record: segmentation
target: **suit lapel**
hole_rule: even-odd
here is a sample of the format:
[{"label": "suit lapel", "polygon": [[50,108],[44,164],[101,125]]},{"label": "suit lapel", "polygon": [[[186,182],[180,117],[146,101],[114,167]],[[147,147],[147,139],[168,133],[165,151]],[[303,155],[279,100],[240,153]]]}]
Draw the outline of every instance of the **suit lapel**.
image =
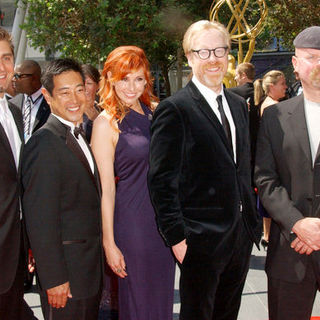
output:
[{"label": "suit lapel", "polygon": [[[13,116],[19,135],[21,141],[21,145],[20,158],[22,154],[22,150],[24,143],[23,124],[22,115],[19,109],[14,105],[12,105],[8,100],[8,106]],[[11,146],[6,133],[2,125],[0,123],[0,135],[2,138],[1,140],[8,151],[8,155],[9,153],[12,161],[10,161],[16,170],[16,166],[13,153],[11,147]],[[20,159],[19,162],[20,164]]]},{"label": "suit lapel", "polygon": [[8,105],[8,106],[13,115],[14,120],[16,124],[16,126],[18,130],[19,136],[23,145],[24,142],[24,136],[23,121],[22,114],[20,110],[14,105],[11,104],[9,100]]},{"label": "suit lapel", "polygon": [[240,160],[241,148],[243,141],[243,134],[242,130],[239,130],[239,122],[240,120],[239,109],[240,108],[236,107],[239,103],[240,102],[235,101],[231,95],[229,94],[227,90],[223,90],[230,109],[235,127],[236,135],[236,153],[237,165],[239,165]]},{"label": "suit lapel", "polygon": [[[91,179],[95,185],[100,195],[101,189],[100,191],[97,175],[93,174],[88,161],[78,142],[77,142],[75,137],[71,134],[70,130],[67,130],[66,139],[66,145],[80,161],[83,165],[87,171]],[[96,164],[95,166],[94,164],[95,173],[97,172]],[[90,151],[90,146],[89,149]]]},{"label": "suit lapel", "polygon": [[7,135],[1,123],[0,124],[0,135],[1,139],[0,140],[3,144],[6,150],[7,150],[7,154],[8,154],[10,158],[10,162],[16,171],[15,159],[14,161],[14,155],[13,155],[9,140],[8,139]]},{"label": "suit lapel", "polygon": [[[93,161],[94,167],[94,173],[95,183],[100,196],[101,196],[102,192],[100,180],[100,177],[97,165],[93,154],[90,146],[85,137],[83,137],[86,144],[91,155]],[[91,169],[90,167],[90,172],[92,173]]]},{"label": "suit lapel", "polygon": [[44,124],[50,113],[50,109],[43,96],[42,99],[42,100],[37,113],[35,119],[33,127],[33,132],[35,132],[40,127]]},{"label": "suit lapel", "polygon": [[196,87],[192,81],[190,81],[187,86],[187,87],[190,91],[192,96],[197,103],[197,105],[199,108],[209,120],[219,135],[233,161],[233,157],[225,134],[222,126],[219,120],[210,106],[206,100],[199,91]]},{"label": "suit lapel", "polygon": [[22,113],[24,102],[24,94],[19,94],[17,95],[11,99],[9,100],[11,104],[14,104]]},{"label": "suit lapel", "polygon": [[306,121],[304,107],[304,98],[301,94],[296,100],[296,105],[291,106],[293,107],[288,111],[289,116],[288,121],[294,136],[295,136],[296,140],[300,146],[312,169],[313,167],[309,139]]}]

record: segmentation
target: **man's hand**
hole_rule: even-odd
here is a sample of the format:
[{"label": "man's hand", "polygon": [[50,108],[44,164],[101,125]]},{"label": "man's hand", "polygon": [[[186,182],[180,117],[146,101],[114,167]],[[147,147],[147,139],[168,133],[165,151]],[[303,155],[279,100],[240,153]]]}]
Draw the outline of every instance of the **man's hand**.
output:
[{"label": "man's hand", "polygon": [[292,248],[297,252],[301,254],[303,254],[310,255],[314,250],[310,247],[307,245],[297,237],[291,244],[291,248]]},{"label": "man's hand", "polygon": [[52,307],[57,308],[64,308],[67,302],[67,299],[72,297],[70,290],[69,282],[64,283],[64,284],[51,288],[47,290],[48,302]]},{"label": "man's hand", "polygon": [[292,231],[298,236],[299,240],[295,239],[290,246],[298,252],[303,251],[306,246],[314,250],[320,250],[320,218],[314,218],[308,217],[297,221],[293,226]]},{"label": "man's hand", "polygon": [[35,260],[32,253],[31,249],[29,249],[28,254],[28,269],[29,273],[33,273],[35,270]]},{"label": "man's hand", "polygon": [[183,261],[186,253],[187,249],[186,239],[184,239],[184,240],[173,246],[172,245],[172,250],[177,260],[181,265]]}]

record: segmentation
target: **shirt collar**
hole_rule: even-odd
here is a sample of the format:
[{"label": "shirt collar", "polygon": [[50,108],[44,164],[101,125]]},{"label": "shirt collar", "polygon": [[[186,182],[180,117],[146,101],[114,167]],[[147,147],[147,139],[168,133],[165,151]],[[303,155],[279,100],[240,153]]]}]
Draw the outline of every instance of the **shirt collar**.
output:
[{"label": "shirt collar", "polygon": [[74,123],[71,122],[66,120],[59,116],[53,113],[50,113],[54,116],[61,122],[71,128],[72,131],[72,133],[75,127]]},{"label": "shirt collar", "polygon": [[222,95],[223,98],[224,96],[224,92],[222,83],[221,86],[220,93],[218,94],[211,89],[204,85],[199,81],[195,75],[193,75],[192,80],[200,92],[204,97],[207,100],[216,100],[216,99],[218,95]]},{"label": "shirt collar", "polygon": [[7,100],[5,97],[5,96],[2,98],[0,98],[0,112],[3,113],[3,114],[8,112],[9,110]]},{"label": "shirt collar", "polygon": [[[42,87],[39,89],[30,96],[33,104],[34,103],[35,103],[42,94],[41,89],[42,91]],[[25,94],[25,101],[28,97],[29,96]]]},{"label": "shirt collar", "polygon": [[320,107],[320,103],[318,102],[314,102],[309,100],[304,97],[304,104],[307,106],[314,107],[318,108],[316,107]]}]

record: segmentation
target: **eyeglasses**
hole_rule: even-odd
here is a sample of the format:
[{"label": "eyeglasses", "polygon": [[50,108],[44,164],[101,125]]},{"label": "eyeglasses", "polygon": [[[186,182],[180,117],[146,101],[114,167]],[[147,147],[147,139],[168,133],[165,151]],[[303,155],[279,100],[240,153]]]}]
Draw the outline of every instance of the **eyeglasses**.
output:
[{"label": "eyeglasses", "polygon": [[16,79],[19,79],[26,78],[33,75],[34,74],[15,74],[12,76]]},{"label": "eyeglasses", "polygon": [[229,48],[227,47],[218,47],[214,49],[208,49],[190,50],[193,52],[197,53],[200,59],[205,60],[210,58],[212,51],[214,55],[214,56],[218,58],[221,58],[225,56],[228,51]]}]

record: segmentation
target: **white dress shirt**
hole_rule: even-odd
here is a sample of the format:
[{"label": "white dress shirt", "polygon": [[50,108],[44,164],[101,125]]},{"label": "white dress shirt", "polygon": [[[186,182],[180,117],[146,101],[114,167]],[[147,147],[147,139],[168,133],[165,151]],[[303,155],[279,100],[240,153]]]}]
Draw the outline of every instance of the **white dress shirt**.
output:
[{"label": "white dress shirt", "polygon": [[1,124],[3,127],[9,141],[14,158],[17,169],[19,165],[20,152],[21,148],[21,141],[17,127],[12,114],[8,106],[7,98],[3,97],[5,98],[0,98],[0,120]]},{"label": "white dress shirt", "polygon": [[320,103],[310,101],[305,98],[304,99],[304,104],[306,120],[309,138],[310,148],[311,149],[312,163],[314,164],[315,159],[319,145],[320,141]]},{"label": "white dress shirt", "polygon": [[228,103],[224,94],[223,86],[221,83],[221,90],[219,94],[215,93],[215,92],[204,85],[197,79],[195,75],[193,75],[192,80],[195,85],[206,100],[219,120],[222,125],[221,117],[220,113],[218,109],[217,96],[220,95],[222,96],[223,109],[228,120],[230,127],[232,141],[234,160],[236,163],[236,129]]},{"label": "white dress shirt", "polygon": [[73,123],[66,120],[52,113],[59,121],[68,126],[71,128],[71,133],[75,138],[75,139],[81,148],[90,166],[92,172],[94,175],[94,164],[92,156],[87,144],[81,134],[79,134],[78,138],[75,137],[74,132],[75,125]]}]

